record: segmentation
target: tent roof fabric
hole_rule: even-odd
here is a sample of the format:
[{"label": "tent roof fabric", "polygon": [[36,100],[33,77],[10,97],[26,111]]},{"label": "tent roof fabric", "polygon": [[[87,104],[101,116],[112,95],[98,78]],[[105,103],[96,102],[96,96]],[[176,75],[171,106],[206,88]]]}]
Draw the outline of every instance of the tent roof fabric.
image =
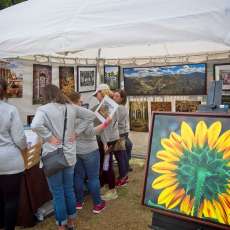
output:
[{"label": "tent roof fabric", "polygon": [[42,54],[50,55],[59,52],[71,51],[75,57],[97,57],[99,48],[102,48],[101,57],[105,58],[149,56],[170,55],[181,53],[200,52],[210,52],[230,50],[230,0],[224,0],[141,0],[87,0],[83,1],[77,0],[30,0],[0,11],[0,58]]}]

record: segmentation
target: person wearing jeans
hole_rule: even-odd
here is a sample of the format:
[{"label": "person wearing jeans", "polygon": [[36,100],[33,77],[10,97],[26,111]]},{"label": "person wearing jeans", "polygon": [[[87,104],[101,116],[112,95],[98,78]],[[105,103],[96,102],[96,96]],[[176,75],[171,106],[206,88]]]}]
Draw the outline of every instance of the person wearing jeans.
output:
[{"label": "person wearing jeans", "polygon": [[[79,210],[83,208],[84,198],[84,184],[86,178],[89,191],[92,197],[94,206],[93,209],[93,213],[97,214],[104,210],[105,206],[105,202],[101,199],[100,192],[99,172],[100,162],[100,155],[96,138],[96,134],[100,133],[103,130],[108,126],[111,119],[109,117],[104,123],[94,127],[93,121],[88,127],[82,134],[77,137],[76,146],[76,151],[77,161],[75,167],[74,180],[74,184],[77,203],[76,204],[76,208]],[[68,97],[73,104],[81,106],[81,97],[79,93],[75,92],[71,92]],[[82,123],[81,119],[77,119],[75,124]]]},{"label": "person wearing jeans", "polygon": [[75,197],[73,183],[74,170],[74,166],[71,166],[47,178],[49,187],[53,195],[53,204],[55,212],[55,215],[57,222],[58,225],[67,225],[67,220],[70,219],[75,219],[76,217]]},{"label": "person wearing jeans", "polygon": [[[69,167],[66,168],[47,178],[48,179],[49,187],[53,197],[53,202],[58,230],[65,230],[66,226],[70,230],[75,229],[76,203],[74,190],[73,186],[74,166],[76,162],[76,136],[81,135],[94,120],[95,118],[95,114],[88,110],[79,106],[73,106],[68,99],[56,85],[47,85],[43,91],[43,96],[45,104],[37,109],[36,113],[31,125],[32,130],[36,132],[43,140],[42,152],[42,156],[46,156],[51,152],[55,151],[58,147],[63,147],[65,157],[68,163]],[[65,112],[67,114],[66,129],[65,131],[64,128]],[[81,123],[76,125],[76,119],[81,119]],[[62,142],[63,132],[65,137],[63,143]]]},{"label": "person wearing jeans", "polygon": [[17,108],[5,102],[5,99],[7,95],[7,85],[6,80],[0,79],[0,143],[0,228],[4,228],[4,230],[14,230],[15,228],[18,210],[20,191],[21,180],[23,175],[24,169],[24,162],[21,153],[22,150],[26,149],[27,144],[22,122],[21,122]]}]

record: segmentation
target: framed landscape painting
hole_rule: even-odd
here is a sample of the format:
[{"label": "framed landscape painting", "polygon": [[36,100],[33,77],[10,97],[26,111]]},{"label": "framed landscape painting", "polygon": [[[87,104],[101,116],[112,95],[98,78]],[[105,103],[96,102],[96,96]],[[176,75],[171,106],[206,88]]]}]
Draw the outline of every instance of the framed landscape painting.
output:
[{"label": "framed landscape painting", "polygon": [[182,101],[176,101],[176,112],[196,112],[198,109],[198,107],[201,103],[201,101],[190,101],[184,100]]},{"label": "framed landscape painting", "polygon": [[151,102],[151,112],[155,111],[159,111],[157,112],[161,111],[170,112],[172,110],[172,106],[171,102]]},{"label": "framed landscape painting", "polygon": [[33,104],[42,104],[43,102],[43,100],[42,93],[45,86],[52,83],[52,66],[35,64],[33,66]]},{"label": "framed landscape painting", "polygon": [[207,79],[206,68],[206,64],[189,64],[169,66],[155,67],[141,67],[127,68],[123,68],[124,83],[125,89],[128,95],[206,95],[206,83]]},{"label": "framed landscape painting", "polygon": [[77,67],[77,74],[78,72],[77,82],[78,92],[88,92],[95,91],[96,89],[96,81],[97,73],[96,66],[81,66]]},{"label": "framed landscape painting", "polygon": [[104,83],[109,85],[109,86],[111,90],[115,90],[120,88],[120,67],[118,66],[105,65],[104,68]]},{"label": "framed landscape painting", "polygon": [[130,101],[129,103],[129,107],[130,125],[130,130],[140,132],[148,132],[148,103],[147,101],[141,102],[143,101]]},{"label": "framed landscape painting", "polygon": [[217,80],[222,80],[223,84],[222,86],[222,90],[230,90],[230,63],[226,64],[218,64],[214,65],[214,79]]},{"label": "framed landscape painting", "polygon": [[142,202],[156,212],[163,213],[174,217],[214,226],[218,229],[230,229],[230,223],[229,213],[230,203],[230,139],[230,116],[228,115],[209,113],[211,114],[193,113],[177,113],[155,112],[152,117],[152,124],[150,134],[149,150],[146,170],[145,183]]},{"label": "framed landscape painting", "polygon": [[68,94],[70,92],[75,90],[74,72],[74,67],[70,67],[64,66],[63,67],[59,67],[59,84],[60,88],[64,94]]}]

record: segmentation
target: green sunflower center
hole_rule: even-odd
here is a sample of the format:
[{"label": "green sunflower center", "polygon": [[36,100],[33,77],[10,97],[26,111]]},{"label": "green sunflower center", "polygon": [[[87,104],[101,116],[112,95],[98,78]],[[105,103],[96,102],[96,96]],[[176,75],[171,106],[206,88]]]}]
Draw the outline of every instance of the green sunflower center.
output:
[{"label": "green sunflower center", "polygon": [[203,199],[209,199],[207,200],[217,199],[219,193],[220,194],[226,192],[229,178],[230,180],[230,174],[229,169],[227,165],[228,161],[223,159],[223,153],[219,152],[216,150],[210,149],[207,145],[202,148],[194,148],[190,151],[186,150],[178,163],[177,174],[177,178],[179,182],[181,187],[185,189],[186,194],[190,195],[196,198],[194,206],[195,206],[195,214],[197,211],[198,207]]}]

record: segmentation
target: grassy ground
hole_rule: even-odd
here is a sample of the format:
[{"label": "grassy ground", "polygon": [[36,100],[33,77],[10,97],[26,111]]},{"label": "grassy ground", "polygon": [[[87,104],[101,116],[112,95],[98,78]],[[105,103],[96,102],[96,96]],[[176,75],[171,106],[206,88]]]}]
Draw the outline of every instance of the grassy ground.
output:
[{"label": "grassy ground", "polygon": [[[92,205],[90,197],[87,197],[84,208],[78,212],[78,216],[76,221],[77,229],[82,230],[147,230],[148,226],[151,222],[151,211],[141,205],[141,198],[143,186],[144,174],[144,164],[142,160],[135,160],[131,163],[134,170],[130,175],[130,181],[128,187],[121,188],[118,190],[119,198],[113,201],[107,202],[107,206],[103,213],[96,215],[92,213]],[[43,222],[30,229],[31,230],[51,230],[56,229],[54,217],[50,217]]]}]

